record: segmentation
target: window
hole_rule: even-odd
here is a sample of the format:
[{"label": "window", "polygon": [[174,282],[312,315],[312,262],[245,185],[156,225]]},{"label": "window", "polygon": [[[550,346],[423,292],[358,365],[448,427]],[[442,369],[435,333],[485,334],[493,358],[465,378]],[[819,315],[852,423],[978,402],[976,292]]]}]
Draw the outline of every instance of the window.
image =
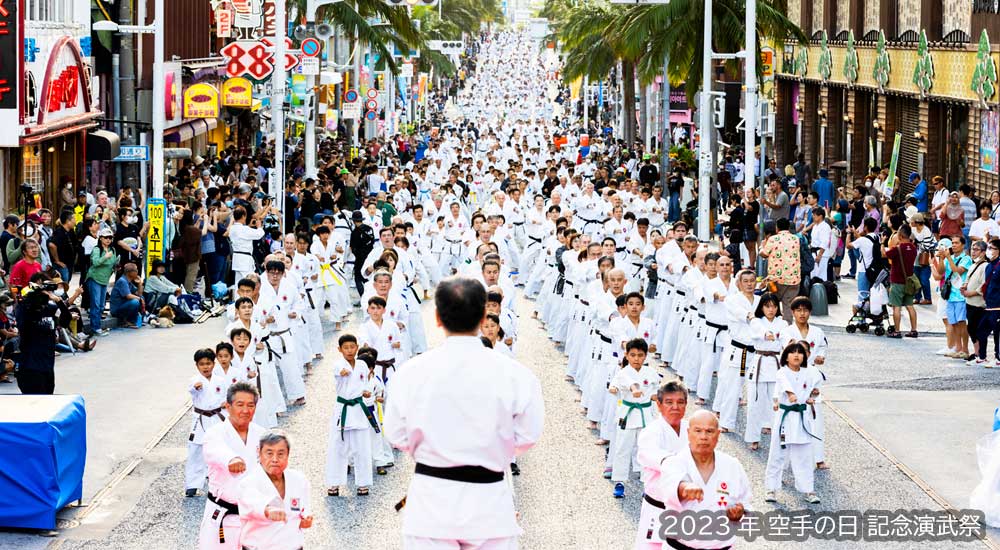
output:
[{"label": "window", "polygon": [[26,19],[30,21],[43,21],[54,22],[73,23],[73,4],[74,0],[27,0],[26,12]]},{"label": "window", "polygon": [[[23,182],[31,186],[35,193],[41,193],[44,188],[44,183],[42,171],[42,154],[40,145],[22,147],[22,178]],[[38,153],[34,152],[37,148]]]}]

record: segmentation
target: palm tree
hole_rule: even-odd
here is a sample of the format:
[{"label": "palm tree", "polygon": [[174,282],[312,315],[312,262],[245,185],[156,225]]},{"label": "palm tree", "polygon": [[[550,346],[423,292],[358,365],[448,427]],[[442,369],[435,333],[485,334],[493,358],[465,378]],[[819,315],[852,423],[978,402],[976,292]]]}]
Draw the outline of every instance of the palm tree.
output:
[{"label": "palm tree", "polygon": [[631,45],[625,41],[616,24],[628,9],[595,2],[570,7],[564,11],[564,19],[557,24],[557,35],[563,46],[564,59],[563,78],[568,83],[584,76],[594,80],[606,79],[620,63],[623,107],[625,111],[623,133],[628,143],[632,142],[636,132],[634,110],[636,96],[635,83],[636,66],[642,54],[627,47]]},{"label": "palm tree", "polygon": [[[339,27],[349,36],[368,44],[379,57],[385,61],[392,74],[398,74],[398,67],[393,58],[393,44],[402,51],[420,47],[423,43],[423,38],[407,9],[393,7],[381,0],[355,0],[351,2],[343,1],[322,6],[317,14],[317,22],[325,22]],[[306,0],[294,0],[299,13],[305,14]],[[369,19],[377,19],[384,24],[372,25]]]},{"label": "palm tree", "polygon": [[[635,134],[635,117],[633,112],[635,101],[634,77],[637,72],[641,85],[649,84],[661,73],[664,56],[670,54],[668,72],[672,82],[686,82],[689,100],[700,87],[702,79],[702,36],[704,8],[703,0],[671,0],[670,4],[620,7],[598,2],[576,5],[574,0],[547,0],[541,16],[558,18],[552,22],[565,54],[564,77],[568,82],[585,75],[593,79],[607,78],[620,62],[622,70],[622,96],[629,111],[625,117],[624,134],[630,143]],[[745,0],[713,0],[713,44],[716,52],[734,52],[743,49],[745,37],[744,15]],[[808,40],[804,33],[785,16],[787,0],[756,0],[758,45],[761,36],[770,38],[780,48],[788,37],[804,43]],[[727,66],[733,73],[738,71],[738,62],[730,62]]]},{"label": "palm tree", "polygon": [[[499,3],[495,0],[446,0],[441,6],[442,11],[439,16],[438,8],[414,8],[414,17],[421,22],[421,34],[425,41],[432,40],[459,40],[464,32],[475,32],[483,22],[495,22],[501,20],[503,16]],[[421,70],[433,68],[436,73],[442,75],[452,75],[456,68],[450,59],[439,52],[423,49],[421,53]]]},{"label": "palm tree", "polygon": [[[701,88],[703,76],[702,70],[704,9],[704,0],[671,0],[670,4],[633,7],[621,22],[622,34],[633,49],[645,46],[646,52],[639,64],[639,75],[644,82],[650,82],[661,73],[664,56],[669,55],[668,73],[672,82],[685,82],[689,100],[693,98],[694,92]],[[745,45],[745,0],[713,0],[713,49],[717,52],[733,53],[742,50]],[[758,49],[765,39],[774,42],[779,50],[789,38],[805,45],[809,39],[798,26],[786,17],[787,0],[756,0]],[[726,63],[726,70],[735,75],[739,73],[741,62],[733,60]],[[756,68],[760,79],[762,67],[758,62]]]}]

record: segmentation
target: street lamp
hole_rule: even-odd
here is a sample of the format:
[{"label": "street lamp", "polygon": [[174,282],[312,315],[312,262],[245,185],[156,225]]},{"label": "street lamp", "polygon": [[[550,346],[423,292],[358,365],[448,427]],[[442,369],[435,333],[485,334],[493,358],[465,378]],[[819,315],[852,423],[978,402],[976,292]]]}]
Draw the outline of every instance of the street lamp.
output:
[{"label": "street lamp", "polygon": [[106,20],[96,22],[92,24],[92,30],[100,32],[105,31],[129,34],[154,34],[153,94],[152,107],[152,128],[153,134],[152,153],[152,187],[151,198],[162,198],[164,186],[164,161],[163,138],[165,126],[165,77],[163,69],[164,57],[164,38],[161,26],[164,19],[163,0],[155,0],[154,11],[154,21],[152,25],[120,25],[112,21]]}]

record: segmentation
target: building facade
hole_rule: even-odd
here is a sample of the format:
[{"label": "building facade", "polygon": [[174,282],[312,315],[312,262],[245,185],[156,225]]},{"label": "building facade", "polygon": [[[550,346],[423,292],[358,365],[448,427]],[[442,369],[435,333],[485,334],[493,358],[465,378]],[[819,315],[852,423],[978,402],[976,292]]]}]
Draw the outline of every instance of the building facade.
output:
[{"label": "building facade", "polygon": [[1000,10],[993,1],[934,0],[788,0],[788,15],[811,39],[809,45],[788,44],[776,53],[775,110],[775,154],[780,164],[791,164],[799,152],[815,167],[829,167],[840,183],[859,184],[871,166],[888,166],[898,134],[899,141],[898,176],[905,192],[910,171],[929,177],[941,174],[952,188],[967,182],[983,197],[999,187],[998,139],[1000,122],[997,88],[997,42],[1000,38]]}]

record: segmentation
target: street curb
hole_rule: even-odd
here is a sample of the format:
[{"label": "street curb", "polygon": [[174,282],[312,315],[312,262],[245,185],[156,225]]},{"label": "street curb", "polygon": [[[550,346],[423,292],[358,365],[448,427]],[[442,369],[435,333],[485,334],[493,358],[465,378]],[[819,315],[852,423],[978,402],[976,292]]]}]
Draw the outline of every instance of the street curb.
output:
[{"label": "street curb", "polygon": [[[810,318],[810,322],[825,329],[836,329],[840,332],[846,332],[845,325],[834,324],[834,320],[829,318],[829,316],[820,317],[819,316]],[[946,333],[942,331],[919,331],[920,337],[924,336],[945,337]]]}]

